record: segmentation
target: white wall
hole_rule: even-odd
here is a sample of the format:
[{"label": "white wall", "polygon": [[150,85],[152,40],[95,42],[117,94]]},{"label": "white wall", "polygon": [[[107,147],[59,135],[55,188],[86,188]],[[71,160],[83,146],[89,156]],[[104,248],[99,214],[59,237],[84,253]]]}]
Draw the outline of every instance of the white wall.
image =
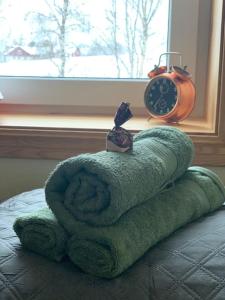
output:
[{"label": "white wall", "polygon": [[[19,193],[33,189],[43,187],[48,175],[54,168],[59,161],[53,160],[45,160],[23,159],[10,159],[0,158],[0,201],[8,198]],[[225,166],[223,167],[210,168],[214,171],[219,175],[225,184]]]}]

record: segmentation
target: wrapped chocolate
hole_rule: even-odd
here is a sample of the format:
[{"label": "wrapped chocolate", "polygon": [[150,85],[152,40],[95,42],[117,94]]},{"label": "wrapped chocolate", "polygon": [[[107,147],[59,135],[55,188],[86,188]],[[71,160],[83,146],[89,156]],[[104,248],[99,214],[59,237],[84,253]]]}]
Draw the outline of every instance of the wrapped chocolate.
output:
[{"label": "wrapped chocolate", "polygon": [[133,116],[131,110],[130,112],[129,103],[125,102],[122,102],[117,111],[115,115],[114,120],[115,125],[112,130],[111,129],[107,135],[106,144],[106,150],[108,151],[121,152],[125,152],[132,149],[133,143],[133,138],[130,132],[121,127],[121,125],[125,123],[127,121]]}]

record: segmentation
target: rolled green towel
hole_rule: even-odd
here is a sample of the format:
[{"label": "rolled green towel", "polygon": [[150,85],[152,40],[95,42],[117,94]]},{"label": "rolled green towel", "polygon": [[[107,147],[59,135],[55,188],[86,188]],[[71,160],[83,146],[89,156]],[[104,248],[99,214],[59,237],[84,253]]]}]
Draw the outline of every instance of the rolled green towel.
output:
[{"label": "rolled green towel", "polygon": [[74,234],[68,243],[68,255],[73,262],[85,272],[101,277],[108,278],[112,278],[120,274],[141,257],[148,249],[180,227],[197,218],[222,206],[225,198],[225,189],[217,176],[212,172],[206,169],[198,167],[199,168],[191,168],[173,185],[145,203],[135,207],[126,213],[112,226],[100,227],[89,226],[84,224],[78,223],[74,220],[70,225],[66,222],[67,230]]},{"label": "rolled green towel", "polygon": [[183,132],[175,128],[167,126],[161,126],[138,133],[134,138],[133,151],[124,153],[102,151],[94,154],[85,154],[70,158],[60,163],[49,177],[47,181],[45,190],[47,203],[60,222],[65,214],[68,217],[66,222],[70,223],[70,219],[76,218],[77,220],[84,221],[90,224],[99,225],[107,225],[112,224],[117,221],[122,214],[131,208],[144,202],[164,188],[171,181],[173,181],[184,173],[192,161],[193,153],[193,145],[191,139]]},{"label": "rolled green towel", "polygon": [[17,218],[13,226],[14,230],[18,236],[20,240],[22,245],[26,248],[44,256],[48,258],[56,261],[60,261],[66,254],[65,249],[68,236],[64,229],[59,225],[55,217],[49,208],[46,207],[36,212],[31,213]]}]

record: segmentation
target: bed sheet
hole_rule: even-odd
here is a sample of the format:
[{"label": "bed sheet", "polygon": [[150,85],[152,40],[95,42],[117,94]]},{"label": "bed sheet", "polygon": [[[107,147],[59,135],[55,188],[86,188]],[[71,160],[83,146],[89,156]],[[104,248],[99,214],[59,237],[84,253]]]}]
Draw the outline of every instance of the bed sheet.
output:
[{"label": "bed sheet", "polygon": [[84,273],[71,263],[67,258],[61,263],[52,262],[43,257],[22,248],[18,238],[11,227],[17,216],[46,206],[43,189],[37,189],[16,196],[0,204],[0,300],[124,300],[155,300],[191,300],[195,299],[206,300],[225,300],[225,208],[223,207],[219,210],[185,226],[151,249],[136,263],[120,276],[112,280],[100,279]]}]

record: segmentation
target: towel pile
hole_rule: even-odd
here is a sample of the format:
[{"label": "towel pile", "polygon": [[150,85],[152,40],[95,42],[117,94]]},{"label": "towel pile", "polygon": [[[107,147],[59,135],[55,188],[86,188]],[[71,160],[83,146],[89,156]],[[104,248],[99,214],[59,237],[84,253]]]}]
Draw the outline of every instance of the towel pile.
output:
[{"label": "towel pile", "polygon": [[194,151],[191,139],[183,132],[173,127],[167,126],[162,126],[143,131],[134,136],[133,151],[122,153],[102,151],[94,154],[84,154],[70,158],[58,164],[49,177],[45,185],[46,208],[19,218],[14,222],[14,229],[25,247],[49,258],[59,261],[67,254],[73,263],[84,271],[93,275],[105,278],[112,278],[117,276],[133,264],[150,248],[158,242],[182,226],[222,206],[225,196],[225,189],[217,175],[210,170],[200,167],[191,167]]}]

